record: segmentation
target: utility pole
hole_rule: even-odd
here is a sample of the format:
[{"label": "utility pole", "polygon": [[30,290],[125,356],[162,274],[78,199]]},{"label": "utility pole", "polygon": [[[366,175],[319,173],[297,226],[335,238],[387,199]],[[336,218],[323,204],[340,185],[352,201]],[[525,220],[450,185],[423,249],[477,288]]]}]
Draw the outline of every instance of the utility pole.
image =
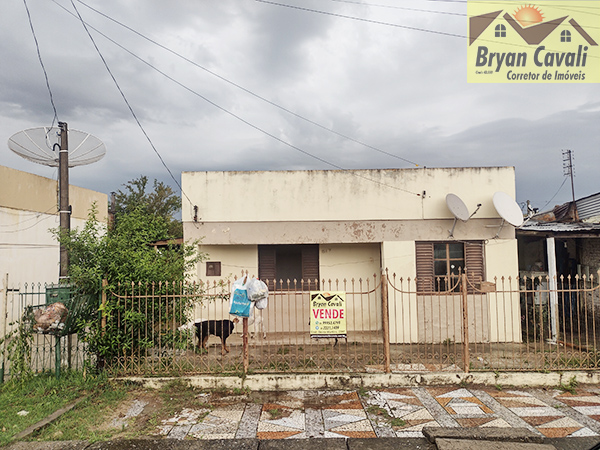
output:
[{"label": "utility pole", "polygon": [[[59,122],[60,136],[59,165],[59,202],[60,228],[63,235],[70,231],[70,218],[71,212],[69,202],[69,189],[68,144],[68,127],[66,122]],[[61,242],[60,247],[59,282],[65,282],[68,278],[68,270],[69,264],[67,247]]]},{"label": "utility pole", "polygon": [[563,150],[563,167],[565,176],[570,176],[571,185],[572,191],[572,200],[575,204],[574,183],[574,171],[572,154],[573,154],[572,150]]}]

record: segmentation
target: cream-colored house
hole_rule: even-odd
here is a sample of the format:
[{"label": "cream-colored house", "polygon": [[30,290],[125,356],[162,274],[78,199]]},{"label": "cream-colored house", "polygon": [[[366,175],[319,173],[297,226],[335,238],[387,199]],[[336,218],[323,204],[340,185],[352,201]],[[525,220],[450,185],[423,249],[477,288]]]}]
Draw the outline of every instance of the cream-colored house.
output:
[{"label": "cream-colored house", "polygon": [[[476,282],[518,275],[517,246],[514,227],[506,225],[501,228],[502,221],[492,202],[493,193],[502,191],[515,198],[515,173],[512,167],[485,168],[440,168],[314,171],[194,172],[183,172],[182,177],[183,196],[182,211],[185,240],[201,239],[201,251],[208,253],[208,260],[197,265],[197,279],[207,281],[225,279],[246,270],[264,280],[284,280],[277,287],[300,291],[315,288],[324,280],[365,279],[386,269],[399,277],[417,279],[418,283],[404,301],[417,302],[417,296],[431,296],[449,289],[444,277],[466,268]],[[488,301],[481,312],[476,306],[472,316],[482,315],[487,325],[473,337],[480,340],[520,341],[518,297],[499,307]],[[418,308],[415,302],[413,312],[390,320],[396,342],[419,341],[422,332],[401,325],[415,319],[410,314],[417,314]],[[449,192],[459,196],[471,213],[478,211],[467,221],[455,220],[445,201]]]},{"label": "cream-colored house", "polygon": [[[4,290],[7,277],[9,286],[18,286],[27,283],[57,283],[59,274],[59,244],[49,230],[59,227],[59,221],[57,201],[57,181],[0,165],[0,178],[2,185],[0,193],[0,273]],[[98,220],[106,222],[108,198],[106,194],[70,185],[69,197],[72,208],[71,228],[82,228],[92,205],[95,201],[99,214]]]}]

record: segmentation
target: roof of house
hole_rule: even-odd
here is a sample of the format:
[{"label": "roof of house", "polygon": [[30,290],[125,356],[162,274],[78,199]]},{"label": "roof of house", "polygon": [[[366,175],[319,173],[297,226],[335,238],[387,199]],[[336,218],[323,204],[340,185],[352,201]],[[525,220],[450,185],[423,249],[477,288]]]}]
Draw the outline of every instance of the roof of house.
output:
[{"label": "roof of house", "polygon": [[578,233],[590,235],[600,235],[600,192],[580,199],[575,201],[577,215],[574,214],[573,202],[568,202],[564,204],[556,206],[553,210],[537,214],[528,219],[518,230],[522,231],[536,233],[565,233],[574,234]]}]

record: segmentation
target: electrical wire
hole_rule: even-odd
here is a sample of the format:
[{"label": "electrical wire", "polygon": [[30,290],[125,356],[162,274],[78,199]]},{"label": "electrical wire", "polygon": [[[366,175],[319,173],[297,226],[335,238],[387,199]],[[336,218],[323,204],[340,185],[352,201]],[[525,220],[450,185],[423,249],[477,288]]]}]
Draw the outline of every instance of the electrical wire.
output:
[{"label": "electrical wire", "polygon": [[[19,221],[19,225],[39,218],[41,214],[46,214],[50,213],[50,211],[54,210],[57,214],[58,212],[58,211],[55,205],[49,209],[43,212],[31,211],[26,211],[35,215],[33,216],[23,220]],[[20,211],[17,213],[13,213],[10,211],[6,211],[5,209],[4,213],[7,213],[15,215],[19,215],[23,213],[25,211]],[[14,226],[14,224],[0,224],[0,227],[10,227]]]},{"label": "electrical wire", "polygon": [[540,207],[540,211],[544,211],[544,210],[549,203],[556,197],[562,188],[565,184],[567,180],[567,178],[565,177],[562,184],[560,186],[556,192],[548,202],[541,208]]},{"label": "electrical wire", "polygon": [[[334,130],[284,107],[222,76],[216,73],[192,60],[148,37],[134,29],[126,25],[110,16],[87,4],[81,0],[76,1],[116,24],[130,31],[138,36],[202,70],[235,87],[283,111],[320,128],[343,138],[391,157],[398,159],[418,167],[418,163],[378,148],[346,135]],[[56,0],[52,1],[56,4]]]},{"label": "electrical wire", "polygon": [[42,59],[38,41],[34,28],[29,8],[27,4],[26,0],[23,0],[27,15],[30,27],[34,40],[39,61],[43,71],[48,92],[49,93],[50,101],[54,114],[51,127],[52,128],[58,119],[58,115],[56,107],[54,102],[53,95],[50,85],[48,75],[44,64]]},{"label": "electrical wire", "polygon": [[161,162],[182,193],[192,205],[193,204],[172,172],[166,163],[138,118],[135,112],[124,93],[109,66],[107,62],[88,29],[87,25],[80,14],[73,0],[70,1],[80,21],[104,65],[133,117],[137,124]]},{"label": "electrical wire", "polygon": [[[86,23],[78,13],[79,20],[83,23],[87,33],[93,41],[94,45],[113,80],[135,119],[138,125],[142,130],[147,139],[165,167],[183,194],[192,205],[193,203],[190,198],[186,195],[181,186],[175,179],[158,151],[145,131],[111,71],[88,30],[92,29],[146,65],[189,92],[201,98],[208,103],[252,128],[293,149],[303,154],[339,170],[346,171],[357,177],[374,183],[379,185],[412,194],[418,196],[422,195],[396,186],[389,185],[362,175],[352,170],[346,169],[321,157],[314,155],[307,151],[284,140],[223,107],[185,85],[164,72],[121,45],[94,27]],[[67,10],[70,14],[74,14]],[[72,5],[74,0],[71,0]]]},{"label": "electrical wire", "polygon": [[462,13],[458,13],[442,11],[427,10],[423,9],[405,7],[393,5],[388,5],[365,3],[357,1],[347,0],[329,0],[333,2],[352,4],[363,6],[375,7],[382,8],[402,10],[417,12],[421,12],[437,14],[446,15],[461,16],[465,17],[468,14]]},{"label": "electrical wire", "polygon": [[26,228],[20,228],[16,230],[0,230],[0,233],[8,234],[9,233],[16,233],[28,230],[38,225],[42,222],[48,219],[53,217],[57,218],[59,216],[57,215],[47,215]]},{"label": "electrical wire", "polygon": [[423,28],[404,25],[396,24],[368,19],[329,12],[291,5],[284,4],[266,0],[255,0],[255,2],[273,5],[293,9],[321,14],[341,18],[376,24],[389,26],[404,29],[429,33],[439,35],[461,38],[466,38],[466,36],[458,34],[439,31]]}]

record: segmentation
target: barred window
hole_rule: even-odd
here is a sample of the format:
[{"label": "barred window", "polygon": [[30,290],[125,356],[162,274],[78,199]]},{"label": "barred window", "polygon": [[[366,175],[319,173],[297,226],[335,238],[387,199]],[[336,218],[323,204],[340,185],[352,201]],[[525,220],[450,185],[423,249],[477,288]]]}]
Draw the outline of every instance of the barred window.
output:
[{"label": "barred window", "polygon": [[567,43],[571,42],[571,32],[568,30],[563,30],[561,33],[561,42],[565,42]]},{"label": "barred window", "polygon": [[477,283],[484,280],[484,266],[483,245],[482,241],[467,241],[465,242],[416,242],[417,291],[422,292],[437,292],[456,291],[460,290],[460,274],[466,270],[470,283]]}]

